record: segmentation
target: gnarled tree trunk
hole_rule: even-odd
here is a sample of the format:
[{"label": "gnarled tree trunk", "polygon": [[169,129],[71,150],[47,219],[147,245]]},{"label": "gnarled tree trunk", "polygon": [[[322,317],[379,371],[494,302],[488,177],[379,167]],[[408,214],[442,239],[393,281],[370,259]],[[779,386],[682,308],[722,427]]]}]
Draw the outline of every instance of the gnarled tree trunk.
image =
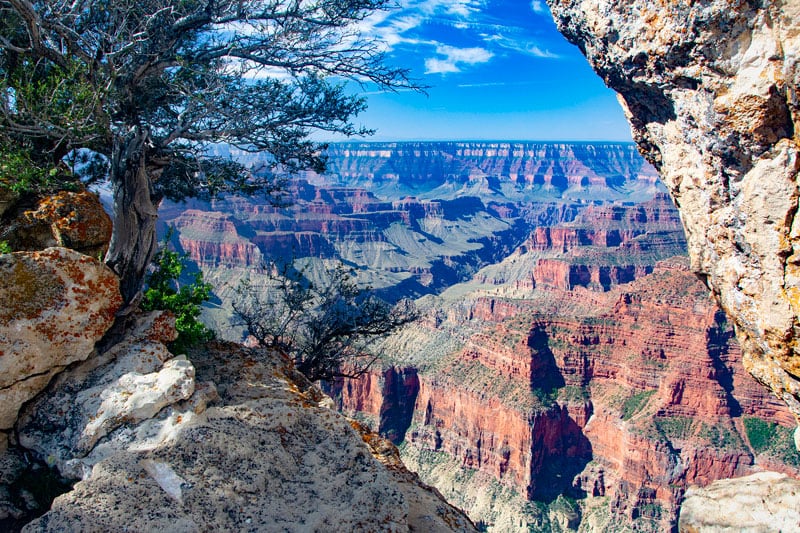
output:
[{"label": "gnarled tree trunk", "polygon": [[152,186],[146,167],[147,131],[137,126],[128,135],[117,137],[114,142],[110,174],[113,187],[115,220],[109,250],[106,256],[106,263],[121,277],[120,290],[126,305],[121,314],[134,309],[142,288],[147,268],[157,248],[156,230],[157,206],[153,199]]}]

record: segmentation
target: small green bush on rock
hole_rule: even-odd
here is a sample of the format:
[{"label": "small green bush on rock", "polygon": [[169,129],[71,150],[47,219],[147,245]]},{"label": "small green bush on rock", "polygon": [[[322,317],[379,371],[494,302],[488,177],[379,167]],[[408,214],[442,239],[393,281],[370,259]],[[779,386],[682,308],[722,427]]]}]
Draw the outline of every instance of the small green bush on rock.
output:
[{"label": "small green bush on rock", "polygon": [[181,285],[179,281],[185,267],[185,258],[176,252],[163,248],[156,253],[153,261],[155,268],[147,278],[142,304],[142,309],[146,311],[157,310],[168,310],[176,314],[176,327],[179,337],[169,346],[174,353],[183,353],[188,348],[215,338],[215,333],[199,320],[202,303],[209,300],[212,288],[210,284],[204,282],[202,272],[195,273],[192,283]]}]

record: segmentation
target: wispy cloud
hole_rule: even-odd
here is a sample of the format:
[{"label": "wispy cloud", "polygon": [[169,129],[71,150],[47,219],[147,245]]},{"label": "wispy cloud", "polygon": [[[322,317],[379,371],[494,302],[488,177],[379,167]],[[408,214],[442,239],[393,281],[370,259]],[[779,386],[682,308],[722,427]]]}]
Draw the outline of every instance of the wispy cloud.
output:
[{"label": "wispy cloud", "polygon": [[[514,21],[511,26],[496,13],[489,9],[488,0],[399,0],[399,9],[376,12],[360,23],[358,29],[363,36],[381,44],[385,52],[390,52],[414,48],[414,55],[424,57],[425,74],[442,74],[462,72],[470,66],[488,62],[494,57],[520,53],[539,58],[558,58],[557,54],[551,52],[540,43],[532,30],[521,21],[518,26]],[[543,0],[531,0],[530,7],[536,14],[548,14],[548,9]],[[454,31],[441,31],[448,26]]]},{"label": "wispy cloud", "polygon": [[493,43],[497,46],[505,49],[539,58],[548,59],[559,59],[559,55],[541,47],[537,44],[529,40],[510,38],[497,33],[489,35],[483,35],[485,41]]},{"label": "wispy cloud", "polygon": [[462,88],[476,88],[495,87],[499,87],[508,85],[508,82],[486,82],[482,83],[476,83],[458,84],[457,87]]},{"label": "wispy cloud", "polygon": [[493,53],[483,48],[478,47],[462,48],[458,48],[447,45],[438,45],[435,52],[442,57],[429,58],[425,60],[426,73],[433,74],[440,74],[460,72],[461,70],[460,65],[473,65],[487,62],[493,57]]},{"label": "wispy cloud", "polygon": [[490,82],[468,83],[457,84],[457,88],[476,88],[499,87],[520,87],[537,85],[541,85],[543,83],[538,80],[529,80],[525,81],[496,81]]},{"label": "wispy cloud", "polygon": [[469,18],[480,11],[480,3],[469,0],[457,0],[454,2],[442,2],[437,0],[433,0],[437,3],[447,7],[447,13],[459,16],[465,18]]}]

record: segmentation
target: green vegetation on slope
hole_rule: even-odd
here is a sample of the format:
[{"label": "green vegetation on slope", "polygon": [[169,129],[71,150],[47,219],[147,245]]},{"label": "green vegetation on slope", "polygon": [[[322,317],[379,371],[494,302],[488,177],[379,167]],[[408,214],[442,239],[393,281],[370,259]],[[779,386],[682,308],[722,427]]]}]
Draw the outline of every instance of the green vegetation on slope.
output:
[{"label": "green vegetation on slope", "polygon": [[751,446],[757,453],[771,456],[795,467],[800,467],[800,455],[794,445],[793,430],[755,417],[744,417],[743,421],[748,440]]},{"label": "green vegetation on slope", "polygon": [[651,397],[655,394],[656,390],[645,390],[634,394],[626,399],[623,403],[621,408],[623,420],[628,420],[643,409],[642,408],[647,405]]},{"label": "green vegetation on slope", "polygon": [[202,273],[197,271],[191,283],[180,285],[179,280],[185,267],[184,258],[176,252],[163,248],[154,256],[155,269],[147,278],[147,285],[141,305],[143,310],[167,310],[175,313],[178,338],[169,346],[174,353],[184,353],[187,348],[214,338],[214,333],[198,319],[201,312],[201,305],[210,298],[212,286],[204,282]]}]

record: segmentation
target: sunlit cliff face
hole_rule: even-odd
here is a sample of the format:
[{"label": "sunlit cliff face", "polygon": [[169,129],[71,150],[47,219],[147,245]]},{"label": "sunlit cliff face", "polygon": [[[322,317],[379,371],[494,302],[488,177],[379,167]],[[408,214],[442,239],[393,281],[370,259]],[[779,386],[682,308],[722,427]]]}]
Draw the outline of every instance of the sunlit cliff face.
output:
[{"label": "sunlit cliff face", "polygon": [[631,124],[633,136],[643,154],[656,165],[680,211],[686,231],[692,269],[703,278],[722,307],[733,320],[744,354],[745,368],[788,404],[795,416],[800,418],[800,322],[800,221],[796,221],[799,194],[798,183],[800,140],[796,134],[800,111],[797,88],[800,83],[800,2],[785,1],[741,3],[728,0],[658,3],[630,0],[615,3],[601,0],[549,0],[549,4],[560,31],[584,52],[594,69],[618,94]]}]

